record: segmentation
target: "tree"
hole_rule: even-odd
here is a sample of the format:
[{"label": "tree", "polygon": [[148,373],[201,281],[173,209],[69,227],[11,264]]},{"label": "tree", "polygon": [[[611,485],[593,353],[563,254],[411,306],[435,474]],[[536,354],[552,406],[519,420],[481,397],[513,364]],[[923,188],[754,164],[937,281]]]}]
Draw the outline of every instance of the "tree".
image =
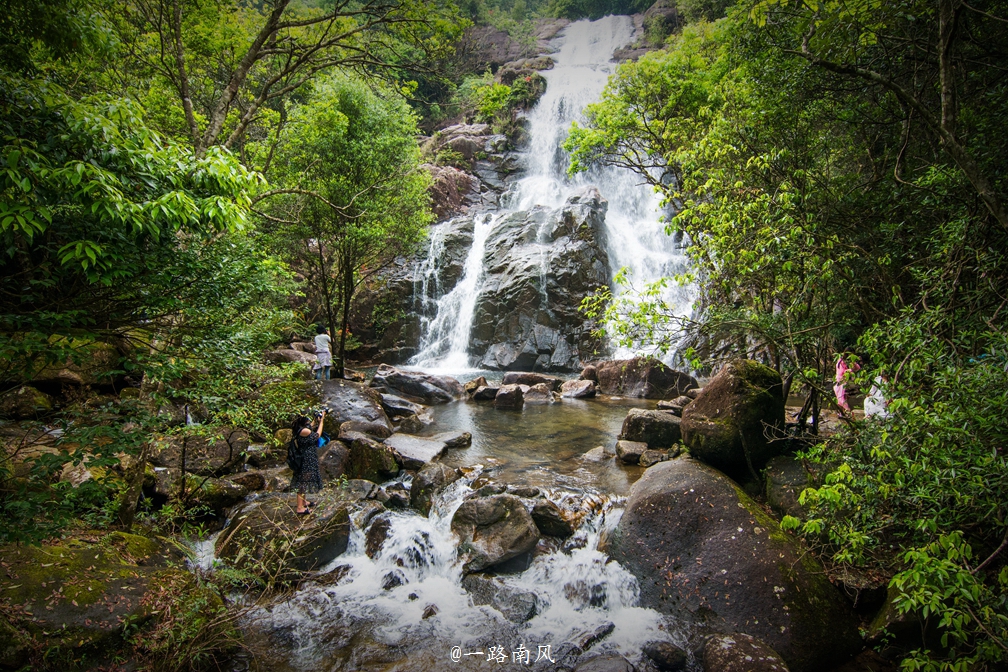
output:
[{"label": "tree", "polygon": [[258,201],[269,206],[263,214],[277,239],[296,259],[295,266],[308,272],[307,292],[319,308],[338,343],[334,366],[337,377],[344,376],[347,331],[351,302],[359,285],[398,256],[412,251],[431,220],[427,190],[429,176],[419,169],[416,117],[402,99],[391,92],[373,89],[361,81],[341,74],[319,84],[309,102],[294,111],[278,155],[277,170],[284,166],[274,183],[279,187],[261,195]]},{"label": "tree", "polygon": [[[288,0],[270,0],[264,3],[240,3],[233,0],[132,0],[124,4],[110,3],[104,12],[115,26],[126,51],[121,66],[146,74],[171,91],[174,100],[163,100],[176,110],[169,117],[182,126],[169,129],[188,139],[198,157],[215,145],[239,149],[248,130],[265,111],[270,118],[257,134],[279,131],[287,100],[318,74],[339,67],[373,75],[380,72],[391,78],[414,69],[425,69],[427,63],[450,51],[460,29],[453,6],[428,0],[337,0],[316,5]],[[136,72],[123,70],[118,77],[123,81],[133,81]]]}]

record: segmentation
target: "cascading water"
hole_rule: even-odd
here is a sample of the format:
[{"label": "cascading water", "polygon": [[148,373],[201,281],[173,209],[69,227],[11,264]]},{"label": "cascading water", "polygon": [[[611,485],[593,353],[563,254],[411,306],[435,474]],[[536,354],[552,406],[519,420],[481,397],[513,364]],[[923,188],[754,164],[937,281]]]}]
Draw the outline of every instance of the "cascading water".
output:
[{"label": "cascading water", "polygon": [[[522,622],[489,605],[476,605],[462,582],[462,567],[455,554],[456,541],[450,527],[453,513],[472,490],[470,485],[480,474],[479,467],[438,495],[428,518],[404,511],[387,514],[390,526],[380,551],[365,554],[365,534],[354,529],[347,552],[325,569],[335,580],[303,588],[290,598],[250,612],[248,621],[261,631],[290,633],[283,662],[288,669],[368,669],[380,662],[382,669],[483,669],[489,647],[502,647],[510,663],[512,652],[522,646],[531,651],[533,659],[547,645],[555,663],[578,642],[582,645],[602,633],[592,650],[617,652],[635,661],[646,642],[671,639],[684,646],[685,634],[671,630],[669,621],[653,610],[637,607],[638,583],[630,573],[596,549],[601,535],[615,527],[621,513],[618,499],[594,495],[595,509],[561,551],[539,555],[525,572],[498,577],[497,589],[534,605],[534,617]],[[482,656],[451,661],[453,646],[464,652],[481,651]],[[562,493],[551,493],[552,499],[563,499]],[[544,662],[535,669],[553,669]]]},{"label": "cascading water", "polygon": [[[410,363],[421,368],[460,371],[470,367],[469,339],[474,310],[480,291],[487,235],[511,213],[539,207],[558,208],[571,196],[590,185],[596,186],[609,204],[605,219],[607,251],[613,273],[625,267],[635,288],[642,289],[645,284],[686,271],[689,265],[681,247],[666,233],[660,210],[660,197],[633,172],[616,167],[598,168],[572,178],[567,176],[568,158],[562,146],[573,121],[582,121],[585,107],[598,99],[614,69],[611,54],[633,41],[633,19],[625,16],[612,16],[596,21],[581,21],[570,24],[557,42],[559,48],[553,56],[555,67],[542,73],[547,81],[546,92],[528,116],[529,143],[521,158],[524,174],[502,198],[501,210],[480,221],[459,283],[437,301],[436,315],[426,323],[418,355]],[[692,289],[670,283],[661,296],[679,315],[688,316],[692,303]],[[435,258],[437,242],[433,236],[428,259]],[[617,349],[616,356],[631,356],[631,351]],[[420,273],[437,273],[432,266]]]}]

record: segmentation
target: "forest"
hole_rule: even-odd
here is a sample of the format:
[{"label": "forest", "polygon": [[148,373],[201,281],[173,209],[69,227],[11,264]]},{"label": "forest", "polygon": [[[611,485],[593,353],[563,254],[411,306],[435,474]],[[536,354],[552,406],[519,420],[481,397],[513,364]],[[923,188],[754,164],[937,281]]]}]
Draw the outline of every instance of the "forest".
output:
[{"label": "forest", "polygon": [[[792,444],[799,458],[824,473],[779,525],[819,560],[834,583],[883,590],[902,623],[919,624],[917,641],[892,662],[902,670],[1001,670],[1008,664],[1008,32],[1008,1],[904,0],[893,2],[785,0],[460,0],[4,0],[0,14],[0,441],[0,567],[51,549],[97,548],[120,563],[176,550],[146,550],[153,539],[194,540],[220,529],[232,501],[222,472],[182,473],[155,499],[155,454],[198,446],[270,444],[294,411],[318,402],[304,393],[311,362],[263,355],[323,327],[333,338],[332,378],[349,381],[378,360],[362,356],[364,335],[406,320],[387,279],[401,261],[423,253],[440,215],[436,171],[482,161],[426,140],[453,124],[484,124],[516,150],[546,81],[529,69],[517,76],[483,57],[473,35],[500,35],[527,63],[545,54],[541,26],[613,15],[640,16],[639,55],[621,63],[563,143],[569,179],[589,179],[602,168],[624,168],[660,196],[667,234],[685,239],[689,270],[642,286],[624,272],[583,300],[580,311],[598,326],[597,338],[708,378],[739,355],[779,371],[786,392],[803,399]],[[166,569],[159,592],[115,628],[114,645],[34,628],[20,580],[1,575],[0,669],[82,669],[129,662],[136,669],[218,669],[244,645],[230,594],[264,594],[291,580],[262,560],[206,573]],[[845,383],[864,392],[876,386],[887,403],[885,416],[868,420],[837,409],[833,387],[840,357],[853,368]],[[688,317],[662,297],[674,285],[697,288]],[[825,412],[840,412],[836,431],[818,431]]]}]

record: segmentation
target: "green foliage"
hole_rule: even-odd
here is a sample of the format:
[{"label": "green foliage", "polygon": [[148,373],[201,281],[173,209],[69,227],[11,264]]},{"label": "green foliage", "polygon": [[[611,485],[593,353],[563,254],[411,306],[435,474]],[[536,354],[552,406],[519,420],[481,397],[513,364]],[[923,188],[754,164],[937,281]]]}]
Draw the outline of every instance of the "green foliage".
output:
[{"label": "green foliage", "polygon": [[334,76],[318,86],[309,101],[294,111],[277,155],[284,169],[277,177],[278,189],[268,193],[271,211],[265,214],[277,249],[290,256],[310,279],[306,288],[315,314],[326,322],[337,344],[333,357],[337,375],[342,375],[349,313],[353,296],[363,281],[401,254],[410,253],[421,240],[432,217],[429,208],[429,174],[419,169],[416,117],[399,96],[346,76]]}]

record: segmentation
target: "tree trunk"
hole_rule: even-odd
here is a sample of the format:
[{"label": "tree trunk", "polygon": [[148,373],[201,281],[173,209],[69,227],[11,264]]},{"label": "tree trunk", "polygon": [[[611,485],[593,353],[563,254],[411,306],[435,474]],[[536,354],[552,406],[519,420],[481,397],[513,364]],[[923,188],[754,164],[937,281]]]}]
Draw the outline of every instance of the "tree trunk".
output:
[{"label": "tree trunk", "polygon": [[354,285],[354,268],[348,256],[344,261],[343,278],[343,299],[339,345],[339,354],[336,366],[336,376],[339,378],[345,378],[345,349],[349,315]]}]

